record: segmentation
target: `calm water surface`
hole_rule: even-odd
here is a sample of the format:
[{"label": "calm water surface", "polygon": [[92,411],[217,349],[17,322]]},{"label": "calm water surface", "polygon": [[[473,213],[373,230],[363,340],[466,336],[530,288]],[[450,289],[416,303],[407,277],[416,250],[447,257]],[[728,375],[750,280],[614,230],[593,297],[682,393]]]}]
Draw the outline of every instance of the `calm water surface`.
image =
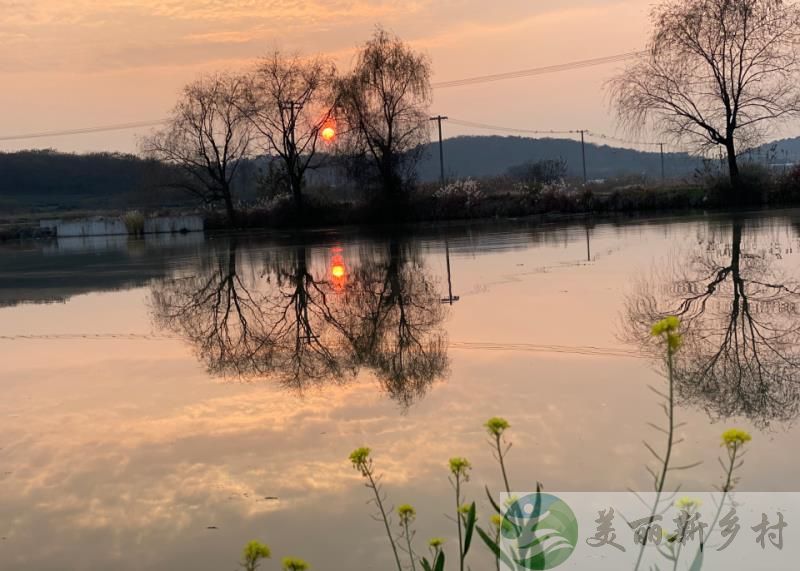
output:
[{"label": "calm water surface", "polygon": [[[663,443],[649,422],[664,423],[659,398],[647,386],[663,384],[659,364],[639,342],[657,314],[682,312],[689,329],[678,370],[680,437],[676,463],[705,463],[673,476],[669,484],[702,491],[720,483],[719,434],[732,425],[753,431],[754,440],[741,472],[740,490],[799,492],[797,442],[800,280],[800,211],[768,214],[541,225],[511,223],[419,228],[393,232],[328,231],[305,235],[189,236],[134,242],[109,238],[0,249],[0,569],[234,569],[244,542],[257,537],[272,546],[274,556],[301,555],[318,570],[389,569],[394,564],[380,525],[370,518],[369,493],[346,459],[353,447],[370,445],[390,503],[417,505],[417,541],[454,536],[446,459],[467,456],[475,466],[466,492],[487,515],[483,484],[499,491],[501,479],[481,426],[489,416],[509,418],[513,445],[508,460],[512,488],[527,492],[540,480],[548,490],[650,490],[652,458],[641,442]],[[476,549],[473,568],[493,568]]]}]

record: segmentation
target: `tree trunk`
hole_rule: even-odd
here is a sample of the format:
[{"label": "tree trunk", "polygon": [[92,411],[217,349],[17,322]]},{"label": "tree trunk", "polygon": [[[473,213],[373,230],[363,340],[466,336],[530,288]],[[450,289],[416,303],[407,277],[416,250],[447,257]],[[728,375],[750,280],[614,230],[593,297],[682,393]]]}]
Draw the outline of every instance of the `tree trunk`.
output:
[{"label": "tree trunk", "polygon": [[386,152],[381,159],[380,170],[384,192],[391,202],[395,201],[401,192],[401,183],[399,175],[396,171],[395,158],[391,152]]},{"label": "tree trunk", "polygon": [[725,146],[727,154],[727,159],[731,184],[733,189],[737,191],[740,189],[740,176],[734,143],[732,137],[729,137]]},{"label": "tree trunk", "polygon": [[303,206],[302,187],[302,178],[298,176],[292,171],[289,176],[291,189],[295,206],[298,213],[302,211]]},{"label": "tree trunk", "polygon": [[235,227],[236,223],[236,214],[231,193],[229,189],[225,189],[224,194],[224,199],[228,222],[229,227]]}]

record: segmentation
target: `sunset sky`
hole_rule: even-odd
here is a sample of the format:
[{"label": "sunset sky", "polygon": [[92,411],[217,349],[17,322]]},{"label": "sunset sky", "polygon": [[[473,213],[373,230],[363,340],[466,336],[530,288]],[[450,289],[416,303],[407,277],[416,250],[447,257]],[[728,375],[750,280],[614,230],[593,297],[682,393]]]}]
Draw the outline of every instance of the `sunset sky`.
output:
[{"label": "sunset sky", "polygon": [[[31,133],[162,119],[170,109],[182,85],[204,71],[247,68],[255,58],[275,48],[307,54],[324,53],[334,57],[342,70],[350,67],[356,47],[368,38],[379,23],[431,56],[435,82],[605,56],[642,49],[646,40],[650,2],[639,0],[559,0],[504,0],[490,4],[477,0],[309,0],[0,0],[0,106],[3,110],[0,137]],[[620,64],[486,84],[437,90],[431,111],[463,120],[527,129],[586,129],[618,135],[602,84]],[[143,129],[85,135],[0,142],[0,151],[47,146],[66,151],[135,151]],[[446,134],[491,133],[446,124]]]}]

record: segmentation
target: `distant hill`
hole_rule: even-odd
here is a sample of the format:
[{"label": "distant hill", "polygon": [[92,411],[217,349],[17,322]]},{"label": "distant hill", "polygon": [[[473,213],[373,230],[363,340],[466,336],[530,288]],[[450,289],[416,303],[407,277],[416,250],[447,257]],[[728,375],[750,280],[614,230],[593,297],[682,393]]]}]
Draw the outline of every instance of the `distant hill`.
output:
[{"label": "distant hill", "polygon": [[750,152],[744,154],[750,160],[764,163],[779,164],[795,164],[800,163],[800,137],[777,140],[760,146]]},{"label": "distant hill", "polygon": [[170,165],[127,154],[112,153],[68,154],[46,149],[4,153],[0,152],[0,213],[32,210],[47,211],[77,209],[123,209],[141,207],[183,206],[195,204],[184,192],[168,188],[165,183],[180,177],[178,170]]},{"label": "distant hill", "polygon": [[[447,177],[472,177],[477,178],[506,174],[509,169],[528,161],[546,159],[566,159],[569,176],[582,176],[581,142],[575,140],[546,138],[539,139],[511,136],[465,136],[445,140],[443,144]],[[661,161],[659,152],[645,152],[587,143],[586,152],[587,176],[591,179],[605,178],[625,174],[637,174],[655,178],[661,176]],[[701,164],[697,159],[685,153],[666,153],[665,158],[666,176],[684,176],[692,173]],[[429,144],[424,159],[418,169],[421,181],[437,181],[440,172],[438,142]]]},{"label": "distant hill", "polygon": [[26,208],[51,209],[58,207],[63,208],[124,208],[130,204],[153,203],[153,197],[149,191],[168,175],[169,168],[159,162],[144,160],[132,155],[106,153],[78,155],[61,153],[51,150],[34,150],[0,154],[0,209]]}]

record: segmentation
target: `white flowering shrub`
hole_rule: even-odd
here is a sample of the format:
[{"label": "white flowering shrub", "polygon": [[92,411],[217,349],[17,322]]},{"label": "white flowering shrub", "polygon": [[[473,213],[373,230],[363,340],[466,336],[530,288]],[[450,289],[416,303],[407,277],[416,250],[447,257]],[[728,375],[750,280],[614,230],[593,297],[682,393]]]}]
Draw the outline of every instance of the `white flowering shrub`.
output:
[{"label": "white flowering shrub", "polygon": [[269,210],[275,210],[282,209],[288,206],[293,200],[292,196],[287,193],[282,193],[270,197],[264,196],[258,198],[256,204],[260,207]]},{"label": "white flowering shrub", "polygon": [[454,202],[463,203],[468,209],[476,204],[483,198],[483,194],[480,189],[478,181],[468,178],[467,179],[454,181],[439,189],[433,194],[437,200],[450,203]]}]

